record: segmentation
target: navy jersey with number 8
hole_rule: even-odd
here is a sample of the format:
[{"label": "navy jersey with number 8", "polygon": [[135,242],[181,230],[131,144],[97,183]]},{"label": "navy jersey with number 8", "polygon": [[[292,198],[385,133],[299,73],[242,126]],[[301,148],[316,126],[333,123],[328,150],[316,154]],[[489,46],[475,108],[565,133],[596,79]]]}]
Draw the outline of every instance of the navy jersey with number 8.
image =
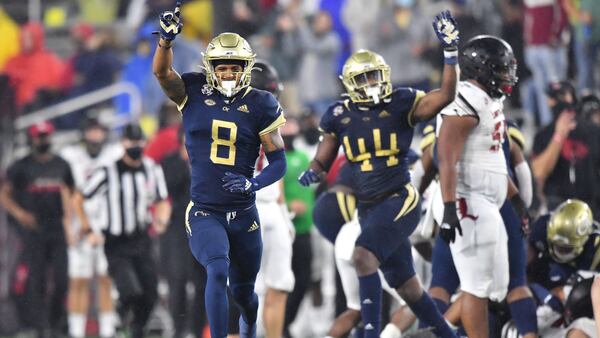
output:
[{"label": "navy jersey with number 8", "polygon": [[191,198],[195,205],[204,209],[225,212],[242,210],[254,205],[255,194],[246,194],[232,193],[222,188],[223,183],[219,178],[224,177],[226,171],[252,178],[261,143],[260,136],[275,130],[285,122],[281,107],[273,95],[268,92],[248,87],[234,97],[230,98],[220,95],[207,83],[205,75],[200,73],[187,73],[182,75],[186,90],[187,98],[179,108],[182,113],[186,140],[185,144],[189,155],[192,171]]}]

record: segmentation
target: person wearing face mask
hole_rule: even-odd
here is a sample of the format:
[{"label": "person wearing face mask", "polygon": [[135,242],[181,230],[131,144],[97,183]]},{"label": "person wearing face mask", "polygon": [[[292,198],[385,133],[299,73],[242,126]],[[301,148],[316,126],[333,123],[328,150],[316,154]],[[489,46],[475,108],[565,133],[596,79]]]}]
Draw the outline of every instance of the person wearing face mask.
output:
[{"label": "person wearing face mask", "polygon": [[[0,203],[8,212],[11,222],[16,225],[24,245],[21,265],[28,274],[22,299],[23,307],[19,309],[22,327],[34,329],[39,337],[44,337],[59,330],[65,313],[64,301],[67,291],[68,280],[67,271],[67,248],[64,229],[68,227],[69,217],[68,202],[74,183],[71,169],[65,160],[51,152],[51,144],[50,137],[55,129],[50,122],[45,121],[32,125],[27,131],[28,139],[31,151],[28,155],[12,164],[8,170],[6,180],[0,191]],[[48,285],[53,284],[51,295]],[[48,268],[52,269],[52,274],[48,275]]]},{"label": "person wearing face mask", "polygon": [[[71,227],[66,229],[69,261],[68,270],[70,280],[69,285],[68,308],[69,335],[75,338],[84,337],[89,304],[89,284],[92,277],[96,274],[98,283],[99,330],[100,337],[112,337],[115,332],[114,326],[112,298],[110,294],[112,284],[107,269],[108,265],[102,244],[93,243],[85,237],[80,236],[81,220],[76,216],[71,223]],[[89,118],[83,122],[81,130],[82,143],[66,147],[59,153],[70,165],[73,172],[76,188],[80,190],[94,170],[111,159],[117,159],[122,153],[114,147],[106,145],[109,131],[106,126],[102,125],[96,118]],[[102,201],[92,201],[86,203],[84,211],[90,221],[100,220],[106,217],[105,210],[102,206]]]},{"label": "person wearing face mask", "polygon": [[[129,310],[133,312],[132,322],[123,324],[129,326],[132,338],[140,338],[144,336],[144,329],[157,299],[157,272],[151,249],[150,228],[159,234],[163,233],[168,225],[171,212],[165,180],[162,169],[150,159],[143,156],[143,151],[146,141],[140,126],[136,124],[129,124],[124,128],[121,143],[126,152],[121,157],[110,161],[97,169],[90,175],[81,188],[81,194],[76,195],[77,210],[84,210],[84,201],[93,203],[105,217],[94,218],[83,211],[79,213],[82,225],[82,233],[101,232],[108,265],[108,272],[119,292],[120,316],[125,319]],[[98,236],[91,236],[98,242]],[[148,211],[154,206],[153,213]]]},{"label": "person wearing face mask", "polygon": [[571,84],[564,82],[549,85],[547,93],[550,109],[553,113],[554,119],[549,125],[539,130],[535,137],[532,153],[532,171],[540,192],[544,195],[539,197],[545,202],[547,210],[555,209],[563,200],[570,198],[579,198],[588,204],[596,216],[600,210],[600,196],[597,189],[590,189],[590,186],[598,186],[600,179],[597,169],[600,164],[600,141],[598,127],[591,123],[587,123],[577,107],[577,102],[574,89]]},{"label": "person wearing face mask", "polygon": [[583,119],[590,122],[599,127],[600,127],[600,98],[594,94],[590,94],[585,96],[581,98],[579,105],[579,109]]}]

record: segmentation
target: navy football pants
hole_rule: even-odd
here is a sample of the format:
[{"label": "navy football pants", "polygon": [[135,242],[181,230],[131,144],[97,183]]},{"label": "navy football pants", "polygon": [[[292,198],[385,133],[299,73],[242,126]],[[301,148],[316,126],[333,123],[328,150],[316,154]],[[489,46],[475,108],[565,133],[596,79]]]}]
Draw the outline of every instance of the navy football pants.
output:
[{"label": "navy football pants", "polygon": [[190,249],[195,258],[207,269],[207,280],[205,292],[205,301],[212,338],[226,338],[228,329],[228,305],[226,288],[228,278],[231,292],[245,322],[252,325],[256,322],[258,303],[258,299],[254,289],[255,280],[260,267],[262,248],[260,225],[257,211],[255,206],[243,211],[224,213],[203,210],[190,203],[186,215],[186,224]]}]

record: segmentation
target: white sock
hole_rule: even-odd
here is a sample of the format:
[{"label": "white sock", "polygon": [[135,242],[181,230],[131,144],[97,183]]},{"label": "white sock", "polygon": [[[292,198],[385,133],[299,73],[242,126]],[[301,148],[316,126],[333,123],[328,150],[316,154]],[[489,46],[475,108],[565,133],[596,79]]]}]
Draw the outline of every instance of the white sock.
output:
[{"label": "white sock", "polygon": [[99,314],[99,333],[100,337],[111,337],[115,335],[115,326],[114,313],[112,312],[103,312]]},{"label": "white sock", "polygon": [[83,338],[85,335],[86,315],[78,313],[70,313],[68,316],[69,334],[71,337],[78,338]]},{"label": "white sock", "polygon": [[402,336],[401,330],[395,325],[391,323],[388,323],[380,334],[380,338],[401,338]]}]

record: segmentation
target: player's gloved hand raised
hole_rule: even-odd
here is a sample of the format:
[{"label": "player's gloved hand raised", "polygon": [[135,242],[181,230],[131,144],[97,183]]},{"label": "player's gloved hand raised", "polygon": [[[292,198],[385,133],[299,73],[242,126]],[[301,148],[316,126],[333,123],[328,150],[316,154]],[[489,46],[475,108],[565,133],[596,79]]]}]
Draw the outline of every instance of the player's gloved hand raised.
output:
[{"label": "player's gloved hand raised", "polygon": [[249,179],[242,175],[236,174],[227,171],[221,181],[225,182],[222,187],[226,190],[233,193],[244,193],[248,194],[260,189],[257,181],[253,178],[249,178]]},{"label": "player's gloved hand raised", "polygon": [[170,41],[174,40],[177,35],[182,31],[183,24],[181,16],[180,11],[181,2],[177,1],[174,11],[165,11],[159,15],[160,31],[153,33],[159,33],[161,38],[165,40]]},{"label": "player's gloved hand raised", "polygon": [[460,38],[459,37],[459,33],[458,26],[455,19],[454,19],[449,10],[446,10],[437,15],[432,22],[434,30],[444,49],[449,50],[453,50],[457,49]]},{"label": "player's gloved hand raised", "polygon": [[456,230],[458,230],[459,235],[462,236],[462,229],[456,211],[456,201],[444,203],[444,213],[442,223],[440,227],[439,235],[442,239],[448,243],[454,243],[456,236]]},{"label": "player's gloved hand raised", "polygon": [[519,194],[515,194],[510,200],[510,202],[520,221],[522,235],[526,236],[530,234],[531,230],[530,229],[531,216],[524,202],[521,198]]},{"label": "player's gloved hand raised", "polygon": [[303,186],[307,187],[314,183],[319,183],[321,180],[320,176],[312,169],[309,169],[303,172],[302,172],[298,178],[299,183]]}]

